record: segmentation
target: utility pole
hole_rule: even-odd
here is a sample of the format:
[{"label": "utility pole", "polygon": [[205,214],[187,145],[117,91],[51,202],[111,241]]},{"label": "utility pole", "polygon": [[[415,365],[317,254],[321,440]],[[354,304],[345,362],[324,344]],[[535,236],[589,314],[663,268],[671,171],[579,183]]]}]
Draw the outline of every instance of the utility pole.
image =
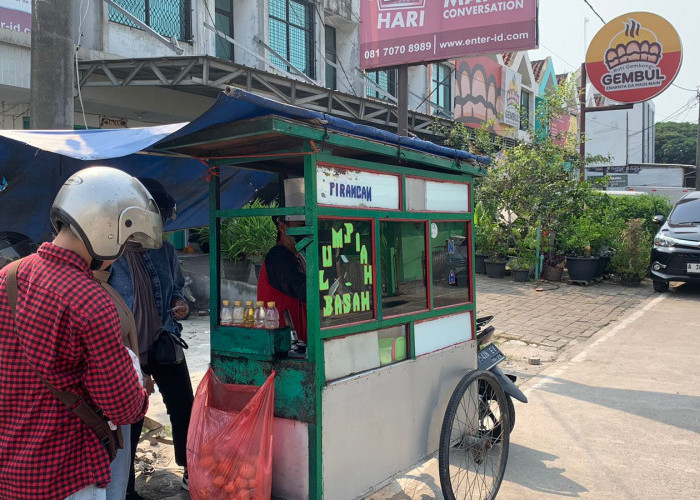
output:
[{"label": "utility pole", "polygon": [[700,190],[700,175],[697,170],[700,170],[700,88],[699,86],[697,91],[698,107],[698,130],[696,148],[696,159],[695,163],[696,167],[696,181],[695,186],[696,190]]},{"label": "utility pole", "polygon": [[73,31],[73,1],[56,1],[32,0],[31,65],[30,111],[31,129],[72,129],[74,124],[74,77],[75,73]]}]

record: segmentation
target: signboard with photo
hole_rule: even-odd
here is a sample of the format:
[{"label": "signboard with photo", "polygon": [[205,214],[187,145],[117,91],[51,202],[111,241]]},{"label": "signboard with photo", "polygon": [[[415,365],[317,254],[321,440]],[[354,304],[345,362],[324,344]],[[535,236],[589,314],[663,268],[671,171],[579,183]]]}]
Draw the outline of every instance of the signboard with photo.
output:
[{"label": "signboard with photo", "polygon": [[502,94],[504,97],[504,109],[502,117],[502,122],[510,126],[519,127],[520,123],[520,101],[521,95],[522,75],[518,73],[513,69],[509,67],[503,67],[503,86]]},{"label": "signboard with photo", "polygon": [[633,12],[618,17],[606,24],[595,36],[588,49],[586,57],[586,68],[590,81],[601,94],[615,101],[626,103],[633,103],[648,100],[660,94],[672,83],[679,71],[682,58],[682,46],[677,32],[670,23],[658,15],[646,12]]},{"label": "signboard with photo", "polygon": [[360,66],[362,70],[391,66],[423,63],[486,53],[526,50],[537,48],[537,0],[360,0]]}]

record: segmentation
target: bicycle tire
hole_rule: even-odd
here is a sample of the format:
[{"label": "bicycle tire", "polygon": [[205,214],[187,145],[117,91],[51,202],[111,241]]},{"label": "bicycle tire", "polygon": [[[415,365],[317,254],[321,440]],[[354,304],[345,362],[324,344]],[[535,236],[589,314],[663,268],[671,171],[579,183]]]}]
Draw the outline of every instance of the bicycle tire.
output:
[{"label": "bicycle tire", "polygon": [[[510,440],[510,417],[506,396],[494,375],[484,370],[474,370],[466,374],[457,385],[448,403],[441,430],[438,455],[439,475],[442,491],[446,500],[494,500],[502,483],[506,467]],[[493,398],[484,398],[479,395],[491,391]]]}]

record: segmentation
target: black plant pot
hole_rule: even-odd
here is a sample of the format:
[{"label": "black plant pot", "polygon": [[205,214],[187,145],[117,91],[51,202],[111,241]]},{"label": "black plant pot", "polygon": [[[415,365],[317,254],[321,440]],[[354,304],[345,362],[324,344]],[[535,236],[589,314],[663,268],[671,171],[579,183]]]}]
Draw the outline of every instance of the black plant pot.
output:
[{"label": "black plant pot", "polygon": [[514,280],[514,281],[519,282],[525,282],[529,281],[530,277],[531,270],[513,270],[512,272]]},{"label": "black plant pot", "polygon": [[590,258],[586,257],[567,257],[567,269],[571,280],[577,282],[582,282],[586,283],[591,282],[594,280],[598,264],[599,257],[594,257]]},{"label": "black plant pot", "polygon": [[484,260],[486,275],[491,278],[503,278],[506,273],[506,261],[492,261]]},{"label": "black plant pot", "polygon": [[598,263],[595,274],[595,278],[602,278],[606,273],[607,275],[608,268],[611,258],[608,254],[604,256],[599,257]]},{"label": "black plant pot", "polygon": [[484,262],[486,257],[485,255],[481,254],[475,254],[475,273],[480,274],[486,274],[486,270]]},{"label": "black plant pot", "polygon": [[563,268],[559,266],[544,265],[542,271],[541,275],[540,277],[545,280],[552,282],[556,282],[561,280],[563,272]]}]

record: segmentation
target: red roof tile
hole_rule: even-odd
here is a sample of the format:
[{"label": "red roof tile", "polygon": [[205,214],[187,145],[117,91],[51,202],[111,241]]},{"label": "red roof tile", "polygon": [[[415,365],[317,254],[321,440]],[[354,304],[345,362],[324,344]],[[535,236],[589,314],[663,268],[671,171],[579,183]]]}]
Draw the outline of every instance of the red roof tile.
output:
[{"label": "red roof tile", "polygon": [[547,62],[547,59],[532,61],[531,64],[532,69],[535,80],[539,83],[541,82],[544,75],[545,70]]},{"label": "red roof tile", "polygon": [[502,54],[504,65],[509,66],[511,65],[509,64],[513,61],[515,54],[516,56],[516,52],[507,52]]}]

